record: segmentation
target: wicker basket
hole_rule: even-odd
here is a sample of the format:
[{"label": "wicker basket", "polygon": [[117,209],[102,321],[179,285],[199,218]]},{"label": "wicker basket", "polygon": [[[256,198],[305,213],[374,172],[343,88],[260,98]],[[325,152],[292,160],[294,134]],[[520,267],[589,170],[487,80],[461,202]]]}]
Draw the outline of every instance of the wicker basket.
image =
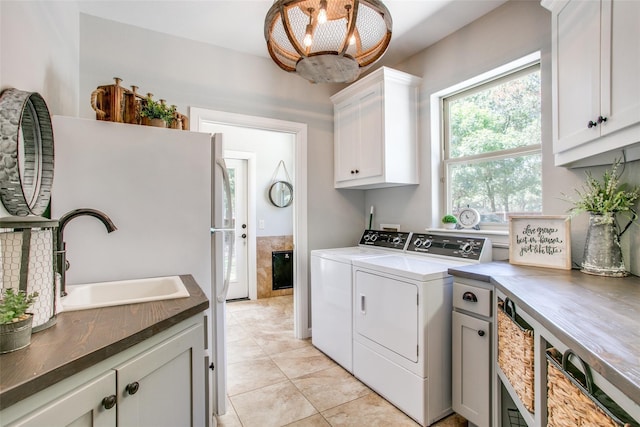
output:
[{"label": "wicker basket", "polygon": [[533,330],[516,312],[515,304],[507,297],[503,303],[500,299],[499,303],[497,327],[498,331],[498,364],[527,410],[534,413],[534,335]]},{"label": "wicker basket", "polygon": [[[593,383],[589,366],[569,349],[563,355],[554,348],[549,348],[547,352],[547,389],[548,427],[636,427],[640,425]],[[582,371],[578,370],[573,364],[568,363],[572,356],[578,360],[582,367]]]}]

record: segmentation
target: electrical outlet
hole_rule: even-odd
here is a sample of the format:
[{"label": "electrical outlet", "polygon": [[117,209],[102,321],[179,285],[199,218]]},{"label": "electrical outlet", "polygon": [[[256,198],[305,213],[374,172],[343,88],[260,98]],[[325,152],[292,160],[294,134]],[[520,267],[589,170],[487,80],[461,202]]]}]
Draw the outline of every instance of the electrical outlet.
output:
[{"label": "electrical outlet", "polygon": [[258,228],[262,230],[265,228],[265,221],[264,219],[260,219],[259,221]]}]

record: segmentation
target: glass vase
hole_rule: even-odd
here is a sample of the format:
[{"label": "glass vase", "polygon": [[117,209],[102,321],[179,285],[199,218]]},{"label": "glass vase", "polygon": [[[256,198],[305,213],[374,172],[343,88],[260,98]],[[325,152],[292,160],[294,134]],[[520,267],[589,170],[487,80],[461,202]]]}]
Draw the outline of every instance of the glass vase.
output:
[{"label": "glass vase", "polygon": [[626,270],[622,256],[620,244],[620,234],[614,217],[614,213],[604,214],[597,214],[591,213],[590,215],[588,228],[581,271],[588,274],[612,277],[624,277],[629,274]]}]

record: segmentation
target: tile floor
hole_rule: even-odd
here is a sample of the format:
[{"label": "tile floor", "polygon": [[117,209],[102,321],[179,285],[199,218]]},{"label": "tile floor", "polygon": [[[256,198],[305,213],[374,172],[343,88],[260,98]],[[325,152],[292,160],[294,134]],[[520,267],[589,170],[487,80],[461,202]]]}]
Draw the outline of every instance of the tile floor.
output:
[{"label": "tile floor", "polygon": [[[418,427],[415,422],[367,387],[314,347],[309,340],[296,340],[293,335],[293,296],[283,296],[252,301],[230,302],[227,306],[228,389],[227,414],[216,418],[220,427],[276,427],[281,426],[304,427],[338,426],[359,427],[391,426],[396,427]],[[453,415],[433,425],[439,427],[465,427],[468,422],[457,415]]]}]

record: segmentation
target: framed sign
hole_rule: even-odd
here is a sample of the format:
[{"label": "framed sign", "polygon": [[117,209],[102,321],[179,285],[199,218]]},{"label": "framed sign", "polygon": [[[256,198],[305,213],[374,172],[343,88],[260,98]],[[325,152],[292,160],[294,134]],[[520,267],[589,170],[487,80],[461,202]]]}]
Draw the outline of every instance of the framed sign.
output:
[{"label": "framed sign", "polygon": [[511,216],[509,230],[510,231],[509,262],[513,264],[571,270],[570,217],[566,216]]}]

